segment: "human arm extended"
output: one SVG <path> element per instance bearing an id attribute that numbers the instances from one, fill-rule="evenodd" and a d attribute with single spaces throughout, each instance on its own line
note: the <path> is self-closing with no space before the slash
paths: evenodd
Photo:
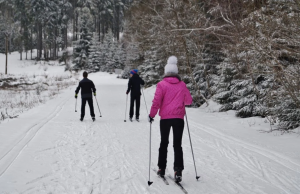
<path id="1" fill-rule="evenodd" d="M 131 79 L 129 79 L 128 84 L 128 88 L 126 92 L 127 95 L 130 91 L 132 86 L 132 82 Z"/>
<path id="2" fill-rule="evenodd" d="M 161 106 L 163 98 L 163 94 L 162 87 L 158 82 L 157 87 L 155 93 L 155 94 L 151 108 L 149 116 L 152 118 L 154 118 Z"/>
<path id="3" fill-rule="evenodd" d="M 80 81 L 78 85 L 78 86 L 75 91 L 75 98 L 77 98 L 78 92 L 79 94 L 80 86 Z"/>

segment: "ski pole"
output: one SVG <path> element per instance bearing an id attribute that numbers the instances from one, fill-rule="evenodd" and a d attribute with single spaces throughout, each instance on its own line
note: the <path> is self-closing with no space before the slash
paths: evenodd
<path id="1" fill-rule="evenodd" d="M 124 122 L 126 122 L 126 114 L 127 110 L 128 98 L 128 93 L 126 96 L 126 103 L 125 116 Z"/>
<path id="2" fill-rule="evenodd" d="M 149 186 L 154 182 L 152 181 L 151 183 L 150 178 L 150 172 L 151 158 L 151 127 L 152 123 L 150 123 L 150 136 L 149 151 L 149 175 L 148 186 Z"/>
<path id="3" fill-rule="evenodd" d="M 98 102 L 96 97 L 95 97 L 98 107 L 100 113 L 100 117 L 102 117 L 101 113 Z"/>
<path id="4" fill-rule="evenodd" d="M 193 150 L 191 138 L 189 128 L 187 116 L 187 113 L 185 114 L 186 120 L 188 131 L 189 137 L 191 148 L 193 159 L 196 176 L 197 181 L 200 177 L 200 176 L 197 175 L 196 165 L 195 162 Z"/>
<path id="5" fill-rule="evenodd" d="M 143 91 L 143 87 L 142 90 L 142 91 L 145 104 L 147 113 L 148 114 L 147 104 L 146 103 L 145 96 Z"/>
<path id="6" fill-rule="evenodd" d="M 151 134 L 152 128 L 151 130 L 152 126 L 152 124 L 150 121 L 150 133 L 149 148 L 149 175 L 148 186 L 149 186 L 154 182 L 152 181 L 151 183 L 150 178 L 150 173 L 151 159 L 151 136 L 152 132 Z M 145 96 L 143 90 L 142 88 L 142 90 L 143 96 L 146 108 L 147 114 L 148 114 L 147 104 L 146 103 Z"/>
<path id="7" fill-rule="evenodd" d="M 75 108 L 75 112 L 77 112 L 77 97 L 76 99 Z"/>

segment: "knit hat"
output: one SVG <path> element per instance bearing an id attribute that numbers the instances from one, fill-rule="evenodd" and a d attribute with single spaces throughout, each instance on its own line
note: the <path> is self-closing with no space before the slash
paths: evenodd
<path id="1" fill-rule="evenodd" d="M 132 75 L 137 73 L 139 71 L 136 69 L 134 69 L 130 71 L 130 75 L 131 73 Z"/>
<path id="2" fill-rule="evenodd" d="M 167 65 L 165 67 L 165 72 L 164 72 L 165 74 L 172 73 L 178 74 L 177 59 L 175 56 L 171 56 L 168 58 Z"/>

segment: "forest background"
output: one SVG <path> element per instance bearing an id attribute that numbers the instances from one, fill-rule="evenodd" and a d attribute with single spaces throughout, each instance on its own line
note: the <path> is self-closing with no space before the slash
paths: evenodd
<path id="1" fill-rule="evenodd" d="M 150 0 L 31 0 L 0 0 L 0 52 L 9 56 L 9 52 L 20 51 L 20 60 L 32 60 L 41 61 L 59 60 L 66 70 L 73 72 L 79 70 L 112 72 L 116 69 L 124 69 L 122 77 L 127 79 L 130 68 L 139 68 L 140 76 L 147 82 L 147 87 L 158 83 L 163 77 L 165 64 L 170 55 L 178 56 L 180 76 L 192 93 L 194 101 L 193 106 L 197 107 L 212 99 L 223 105 L 219 111 L 235 110 L 238 117 L 249 117 L 258 116 L 267 118 L 272 129 L 288 132 L 300 126 L 300 67 L 299 63 L 300 39 L 300 0 Z M 32 58 L 32 52 L 37 49 L 37 58 Z M 67 47 L 74 47 L 72 56 L 68 51 Z M 63 51 L 63 56 L 58 56 L 58 51 Z M 5 60 L 6 68 L 10 61 Z M 22 56 L 22 52 L 26 52 L 26 56 Z"/>

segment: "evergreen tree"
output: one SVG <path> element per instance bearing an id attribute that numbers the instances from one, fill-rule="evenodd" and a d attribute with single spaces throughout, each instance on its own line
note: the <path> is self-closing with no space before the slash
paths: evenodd
<path id="1" fill-rule="evenodd" d="M 81 12 L 82 12 L 80 19 L 80 39 L 75 43 L 74 50 L 74 58 L 73 63 L 75 64 L 73 68 L 75 70 L 79 70 L 85 68 L 87 68 L 89 53 L 90 55 L 90 49 L 92 37 L 91 28 L 91 18 L 89 9 L 86 7 L 84 8 L 83 8 Z"/>
<path id="2" fill-rule="evenodd" d="M 138 68 L 140 71 L 140 75 L 144 80 L 148 86 L 150 86 L 158 83 L 161 79 L 164 74 L 164 66 L 166 65 L 166 61 L 162 60 L 166 58 L 167 57 L 162 56 L 160 50 L 152 49 L 154 50 L 149 50 L 144 52 L 144 58 L 143 62 Z"/>
<path id="3" fill-rule="evenodd" d="M 105 33 L 105 35 L 102 46 L 101 45 L 101 50 L 103 54 L 102 55 L 103 59 L 101 60 L 103 61 L 101 71 L 112 72 L 114 67 L 113 66 L 114 64 L 113 55 L 114 57 L 115 47 L 113 34 L 111 30 L 110 29 L 106 35 Z"/>
<path id="4" fill-rule="evenodd" d="M 88 71 L 91 72 L 96 72 L 100 71 L 100 56 L 101 52 L 100 47 L 99 37 L 95 32 L 91 42 L 92 43 L 90 49 L 90 53 L 88 63 Z"/>
<path id="5" fill-rule="evenodd" d="M 115 65 L 113 66 L 117 69 L 124 69 L 125 65 L 126 58 L 126 54 L 122 44 L 119 44 L 118 41 L 116 46 L 117 48 L 114 61 L 115 61 Z"/>

